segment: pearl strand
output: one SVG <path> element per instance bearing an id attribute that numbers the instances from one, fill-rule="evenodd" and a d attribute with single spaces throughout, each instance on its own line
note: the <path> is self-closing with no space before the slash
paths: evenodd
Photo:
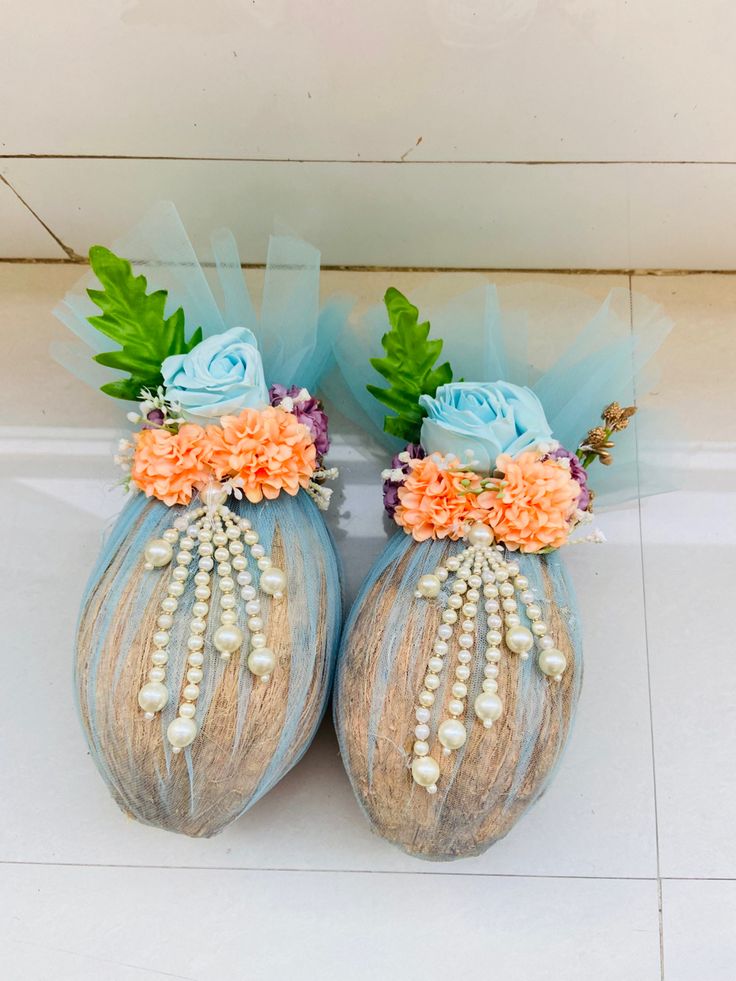
<path id="1" fill-rule="evenodd" d="M 415 597 L 435 598 L 452 573 L 455 577 L 442 619 L 415 712 L 417 722 L 411 770 L 414 781 L 432 794 L 436 792 L 440 769 L 438 761 L 429 755 L 430 714 L 440 683 L 439 677 L 460 610 L 465 618 L 462 623 L 454 682 L 447 708 L 449 717 L 438 726 L 437 735 L 444 756 L 461 748 L 467 740 L 467 729 L 461 718 L 464 714 L 472 653 L 476 645 L 478 603 L 482 587 L 487 624 L 484 675 L 481 691 L 474 700 L 474 714 L 489 729 L 503 712 L 503 704 L 497 693 L 502 642 L 510 653 L 527 660 L 536 640 L 539 649 L 538 666 L 542 672 L 559 682 L 566 665 L 565 654 L 556 648 L 525 576 L 521 575 L 518 563 L 503 559 L 504 545 L 493 546 L 492 532 L 484 525 L 473 525 L 466 535 L 469 547 L 419 579 Z M 522 625 L 515 593 L 523 604 L 532 629 Z"/>
<path id="2" fill-rule="evenodd" d="M 179 516 L 161 537 L 146 544 L 143 567 L 148 571 L 168 565 L 174 557 L 174 546 L 178 542 L 176 561 L 153 639 L 155 646 L 149 680 L 139 691 L 138 702 L 149 720 L 168 703 L 169 692 L 164 683 L 173 615 L 184 592 L 195 547 L 198 552 L 197 571 L 194 577 L 195 595 L 187 643 L 187 671 L 178 714 L 167 727 L 167 737 L 175 754 L 190 745 L 197 734 L 196 705 L 203 676 L 204 643 L 211 596 L 212 574 L 216 561 L 219 592 L 220 624 L 213 637 L 214 646 L 226 661 L 244 645 L 243 633 L 237 625 L 234 571 L 245 607 L 251 647 L 248 662 L 249 671 L 267 683 L 276 665 L 276 656 L 267 645 L 261 608 L 244 553 L 247 544 L 260 572 L 259 588 L 277 600 L 283 598 L 287 576 L 271 562 L 249 520 L 238 516 L 225 506 L 226 495 L 216 483 L 200 492 L 204 505 L 187 516 Z"/>

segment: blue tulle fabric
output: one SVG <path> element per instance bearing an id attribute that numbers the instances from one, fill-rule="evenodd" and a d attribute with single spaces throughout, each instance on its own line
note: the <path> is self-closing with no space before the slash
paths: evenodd
<path id="1" fill-rule="evenodd" d="M 608 504 L 672 488 L 676 475 L 659 463 L 668 424 L 646 403 L 655 375 L 650 369 L 652 358 L 673 326 L 661 308 L 643 297 L 636 296 L 636 323 L 632 326 L 631 295 L 627 289 L 613 289 L 601 306 L 577 290 L 549 284 L 534 283 L 501 288 L 485 283 L 450 300 L 436 300 L 437 284 L 430 284 L 408 296 L 420 311 L 420 319 L 431 321 L 431 337 L 444 339 L 441 360 L 450 360 L 456 380 L 487 382 L 502 380 L 531 387 L 541 401 L 555 438 L 564 446 L 574 450 L 590 428 L 599 424 L 601 410 L 612 401 L 639 405 L 640 411 L 627 431 L 616 435 L 613 467 L 596 466 L 592 481 L 599 504 Z M 339 370 L 331 374 L 326 389 L 331 401 L 393 452 L 402 447 L 400 441 L 383 432 L 383 420 L 387 410 L 366 391 L 366 383 L 382 385 L 383 379 L 370 367 L 369 358 L 382 356 L 381 337 L 390 328 L 384 306 L 373 307 L 336 341 L 336 358 Z M 553 335 L 545 329 L 545 317 L 554 318 L 555 328 Z M 568 335 L 561 346 L 560 334 Z"/>
<path id="2" fill-rule="evenodd" d="M 131 261 L 135 273 L 146 275 L 149 289 L 167 290 L 166 315 L 172 314 L 180 305 L 184 310 L 188 336 L 200 325 L 206 337 L 239 325 L 251 329 L 258 338 L 267 384 L 298 385 L 314 391 L 326 370 L 331 366 L 335 340 L 349 312 L 349 301 L 337 297 L 319 305 L 320 253 L 315 247 L 286 233 L 270 237 L 259 315 L 247 287 L 234 235 L 227 229 L 218 229 L 211 235 L 210 254 L 200 262 L 173 203 L 160 202 L 128 233 L 113 243 L 112 251 Z M 55 343 L 51 351 L 56 360 L 80 379 L 96 388 L 124 374 L 94 363 L 91 355 L 116 348 L 116 344 L 93 328 L 87 319 L 100 312 L 87 295 L 87 289 L 100 287 L 92 272 L 82 278 L 53 312 L 76 336 L 76 341 Z"/>

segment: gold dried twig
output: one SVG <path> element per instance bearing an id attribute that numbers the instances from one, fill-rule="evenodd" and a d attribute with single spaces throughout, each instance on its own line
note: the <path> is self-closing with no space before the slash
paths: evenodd
<path id="1" fill-rule="evenodd" d="M 628 426 L 630 420 L 637 410 L 636 406 L 621 407 L 618 402 L 613 402 L 603 409 L 601 417 L 605 425 L 595 427 L 590 430 L 578 448 L 577 454 L 586 468 L 597 459 L 604 465 L 608 466 L 613 462 L 613 458 L 609 451 L 616 445 L 610 438 L 613 433 L 625 430 Z"/>

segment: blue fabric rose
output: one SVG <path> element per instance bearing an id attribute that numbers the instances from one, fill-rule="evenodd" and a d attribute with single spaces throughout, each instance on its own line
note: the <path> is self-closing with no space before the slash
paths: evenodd
<path id="1" fill-rule="evenodd" d="M 487 473 L 494 469 L 496 459 L 502 452 L 514 456 L 539 444 L 551 444 L 552 434 L 541 404 L 535 394 L 528 388 L 500 381 L 492 383 L 453 383 L 438 387 L 435 397 L 424 395 L 419 400 L 427 414 L 421 429 L 421 444 L 428 454 L 454 455 L 464 464 L 468 464 L 468 450 L 472 453 L 475 469 Z"/>
<path id="2" fill-rule="evenodd" d="M 210 337 L 195 346 L 188 354 L 167 357 L 161 368 L 167 400 L 180 404 L 182 416 L 188 420 L 202 424 L 212 423 L 224 415 L 238 412 L 245 408 L 261 408 L 269 404 L 269 393 L 265 382 L 262 362 L 255 337 L 249 329 L 237 327 Z"/>

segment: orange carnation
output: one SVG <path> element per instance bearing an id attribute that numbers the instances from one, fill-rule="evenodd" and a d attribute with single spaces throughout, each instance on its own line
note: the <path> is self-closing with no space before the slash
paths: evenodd
<path id="1" fill-rule="evenodd" d="M 496 468 L 503 473 L 497 489 L 486 491 L 478 496 L 477 505 L 488 510 L 486 521 L 494 531 L 495 537 L 509 549 L 532 553 L 548 548 L 557 548 L 565 544 L 580 493 L 580 486 L 571 476 L 569 467 L 553 459 L 544 459 L 535 451 L 527 451 L 513 459 L 504 453 L 496 459 Z"/>
<path id="2" fill-rule="evenodd" d="M 316 466 L 316 451 L 310 430 L 292 414 L 274 406 L 262 409 L 245 408 L 239 416 L 226 416 L 221 419 L 221 426 L 208 426 L 206 432 L 208 447 L 208 461 L 216 477 L 221 480 L 232 476 L 234 485 L 240 487 L 249 501 L 256 503 L 264 498 L 275 499 L 282 490 L 294 497 L 300 488 L 307 486 Z"/>
<path id="3" fill-rule="evenodd" d="M 135 435 L 135 450 L 131 472 L 131 481 L 149 497 L 154 496 L 168 505 L 189 504 L 194 490 L 203 487 L 211 476 L 206 457 L 208 450 L 204 428 L 194 424 L 183 424 L 175 434 L 165 429 L 145 429 Z"/>
<path id="4" fill-rule="evenodd" d="M 477 485 L 478 478 L 475 473 L 458 470 L 440 469 L 436 460 L 431 456 L 410 461 L 410 472 L 398 490 L 399 503 L 394 514 L 394 520 L 418 541 L 436 538 L 460 539 L 464 535 L 468 521 L 487 520 L 487 514 L 476 507 L 476 494 L 467 493 L 468 486 Z"/>

